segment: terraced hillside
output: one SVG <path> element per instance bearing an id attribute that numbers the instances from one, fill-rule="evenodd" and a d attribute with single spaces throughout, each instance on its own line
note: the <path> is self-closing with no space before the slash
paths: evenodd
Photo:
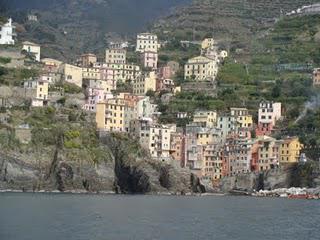
<path id="1" fill-rule="evenodd" d="M 180 39 L 200 39 L 208 35 L 212 35 L 228 45 L 238 48 L 247 46 L 251 40 L 251 36 L 261 30 L 266 29 L 272 25 L 276 19 L 288 12 L 294 10 L 303 5 L 319 2 L 319 0 L 194 0 L 192 4 L 183 8 L 158 22 L 155 26 L 155 30 L 161 33 L 162 37 L 167 37 L 174 36 Z"/>

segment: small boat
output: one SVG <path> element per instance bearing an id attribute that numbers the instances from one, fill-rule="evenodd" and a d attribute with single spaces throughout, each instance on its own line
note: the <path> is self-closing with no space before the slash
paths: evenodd
<path id="1" fill-rule="evenodd" d="M 306 194 L 292 194 L 287 197 L 290 199 L 308 199 L 308 196 L 310 195 Z"/>

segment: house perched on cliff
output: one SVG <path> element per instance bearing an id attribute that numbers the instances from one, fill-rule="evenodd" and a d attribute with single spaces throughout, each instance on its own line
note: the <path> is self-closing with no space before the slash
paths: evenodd
<path id="1" fill-rule="evenodd" d="M 13 26 L 11 17 L 9 18 L 7 22 L 3 24 L 0 23 L 0 45 L 14 45 L 15 43 L 15 37 L 17 36 L 15 30 L 15 26 Z"/>

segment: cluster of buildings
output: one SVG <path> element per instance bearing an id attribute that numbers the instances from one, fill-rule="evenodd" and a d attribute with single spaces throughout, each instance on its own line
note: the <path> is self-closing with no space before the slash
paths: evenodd
<path id="1" fill-rule="evenodd" d="M 253 117 L 246 108 L 231 108 L 229 112 L 219 113 L 215 111 L 198 111 L 194 113 L 192 122 L 184 128 L 178 128 L 175 124 L 163 125 L 156 120 L 161 113 L 157 112 L 157 106 L 151 103 L 149 97 L 125 93 L 111 99 L 97 104 L 96 120 L 99 131 L 104 132 L 123 132 L 138 140 L 142 147 L 149 151 L 151 158 L 158 161 L 170 162 L 175 161 L 183 167 L 189 168 L 202 179 L 218 182 L 222 177 L 255 171 L 264 171 L 284 165 L 299 162 L 302 146 L 297 137 L 289 137 L 278 140 L 269 135 L 273 133 L 277 121 L 282 118 L 281 103 L 261 102 L 259 106 L 257 123 L 253 122 Z M 178 113 L 179 118 L 186 118 L 188 114 Z"/>
<path id="2" fill-rule="evenodd" d="M 49 58 L 41 58 L 41 46 L 35 43 L 27 41 L 22 43 L 22 51 L 32 59 L 37 62 L 43 67 L 39 78 L 25 81 L 24 87 L 28 94 L 32 99 L 32 106 L 37 107 L 45 106 L 50 103 L 49 86 L 58 83 L 68 83 L 73 84 L 85 90 L 85 102 L 82 109 L 96 113 L 97 104 L 103 101 L 111 101 L 119 96 L 113 94 L 117 87 L 117 83 L 122 82 L 131 83 L 133 95 L 142 96 L 149 92 L 160 92 L 162 91 L 171 96 L 181 90 L 181 87 L 176 87 L 172 78 L 179 69 L 179 63 L 172 61 L 158 68 L 158 51 L 160 47 L 157 36 L 150 33 L 142 33 L 137 35 L 136 46 L 136 53 L 140 58 L 140 63 L 135 64 L 127 62 L 127 51 L 129 44 L 124 42 L 111 42 L 105 52 L 105 59 L 99 62 L 96 55 L 91 53 L 84 54 L 72 64 Z"/>
<path id="3" fill-rule="evenodd" d="M 219 51 L 217 44 L 213 38 L 205 38 L 201 43 L 201 55 L 188 60 L 184 67 L 184 76 L 185 80 L 206 81 L 214 81 L 217 75 L 220 61 L 227 57 L 228 53 L 225 50 Z"/>
<path id="4" fill-rule="evenodd" d="M 137 64 L 127 63 L 127 52 L 128 44 L 121 42 L 111 42 L 105 52 L 105 58 L 103 62 L 98 60 L 97 56 L 91 53 L 81 55 L 74 64 L 65 63 L 51 58 L 41 58 L 41 46 L 31 42 L 23 42 L 22 50 L 27 54 L 33 57 L 34 60 L 42 64 L 42 75 L 36 80 L 32 80 L 33 84 L 29 84 L 31 80 L 26 81 L 25 87 L 34 90 L 34 92 L 38 91 L 36 86 L 41 86 L 45 82 L 49 85 L 53 85 L 59 82 L 69 83 L 85 89 L 86 100 L 83 109 L 89 111 L 96 112 L 97 104 L 102 101 L 113 100 L 116 96 L 112 93 L 116 90 L 118 82 L 126 82 L 131 84 L 134 95 L 144 95 L 149 91 L 157 92 L 164 91 L 173 94 L 180 91 L 180 87 L 176 87 L 172 78 L 178 70 L 180 66 L 177 62 L 168 62 L 165 66 L 158 67 L 158 51 L 160 47 L 157 36 L 150 33 L 137 34 L 136 49 L 136 54 L 140 56 L 141 62 Z M 50 101 L 48 92 L 46 92 L 41 94 L 34 94 L 32 104 L 32 106 L 44 106 Z"/>
<path id="5" fill-rule="evenodd" d="M 98 61 L 97 56 L 93 54 L 84 54 L 73 64 L 65 63 L 54 59 L 46 58 L 41 59 L 41 46 L 30 42 L 23 42 L 23 50 L 34 56 L 34 60 L 42 64 L 42 74 L 37 80 L 25 80 L 24 89 L 32 94 L 32 106 L 39 107 L 47 105 L 50 101 L 49 86 L 59 82 L 71 83 L 85 90 L 85 102 L 82 108 L 95 114 L 97 127 L 100 133 L 118 132 L 128 134 L 139 142 L 150 153 L 150 157 L 157 161 L 176 162 L 182 167 L 189 168 L 202 179 L 213 181 L 219 181 L 222 177 L 255 171 L 265 171 L 283 164 L 293 163 L 299 161 L 302 147 L 297 137 L 290 137 L 279 140 L 271 137 L 277 123 L 282 117 L 282 110 L 281 103 L 277 103 L 264 101 L 260 103 L 257 113 L 258 117 L 257 122 L 246 108 L 232 108 L 227 112 L 207 111 L 196 111 L 192 117 L 192 122 L 187 124 L 185 128 L 180 128 L 173 124 L 162 125 L 158 120 L 161 114 L 150 96 L 149 92 L 158 92 L 174 94 L 182 90 L 176 86 L 172 78 L 180 67 L 178 63 L 172 61 L 158 67 L 158 52 L 161 46 L 156 35 L 149 33 L 142 33 L 137 35 L 136 44 L 136 53 L 140 58 L 140 65 L 127 62 L 128 43 L 116 42 L 110 43 L 105 52 L 104 62 Z M 201 55 L 188 60 L 184 68 L 185 80 L 202 81 L 214 81 L 217 74 L 220 61 L 227 57 L 227 52 L 219 50 L 213 38 L 206 38 L 201 43 Z M 11 19 L 2 29 L 7 35 L 1 34 L 1 43 L 5 38 L 8 44 L 15 43 L 7 36 L 13 36 L 13 28 L 9 31 Z M 116 92 L 118 82 L 124 82 L 131 83 L 132 92 Z M 315 69 L 314 82 L 320 82 L 320 71 Z M 187 113 L 177 113 L 177 118 L 191 118 Z"/>

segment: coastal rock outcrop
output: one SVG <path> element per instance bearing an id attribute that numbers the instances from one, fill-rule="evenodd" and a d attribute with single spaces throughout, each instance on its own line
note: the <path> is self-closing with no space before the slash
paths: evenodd
<path id="1" fill-rule="evenodd" d="M 20 159 L 21 156 L 11 157 L 0 153 L 0 189 L 3 190 L 7 189 L 27 191 L 41 191 L 39 190 L 52 191 L 56 190 L 63 191 L 88 191 L 92 192 L 107 191 L 113 191 L 114 173 L 114 165 L 112 162 L 108 163 L 102 163 L 98 165 L 87 163 L 83 163 L 67 160 L 60 156 L 55 165 L 52 169 L 49 160 L 44 158 L 41 164 Z"/>
<path id="2" fill-rule="evenodd" d="M 300 187 L 311 188 L 316 188 L 320 186 L 320 175 L 319 171 L 317 167 L 313 162 L 302 164 L 293 164 L 286 167 L 278 168 L 259 173 L 248 173 L 240 174 L 233 176 L 223 178 L 220 184 L 220 188 L 222 192 L 229 192 L 235 190 L 239 190 L 249 192 L 264 190 L 272 190 L 282 188 Z"/>

